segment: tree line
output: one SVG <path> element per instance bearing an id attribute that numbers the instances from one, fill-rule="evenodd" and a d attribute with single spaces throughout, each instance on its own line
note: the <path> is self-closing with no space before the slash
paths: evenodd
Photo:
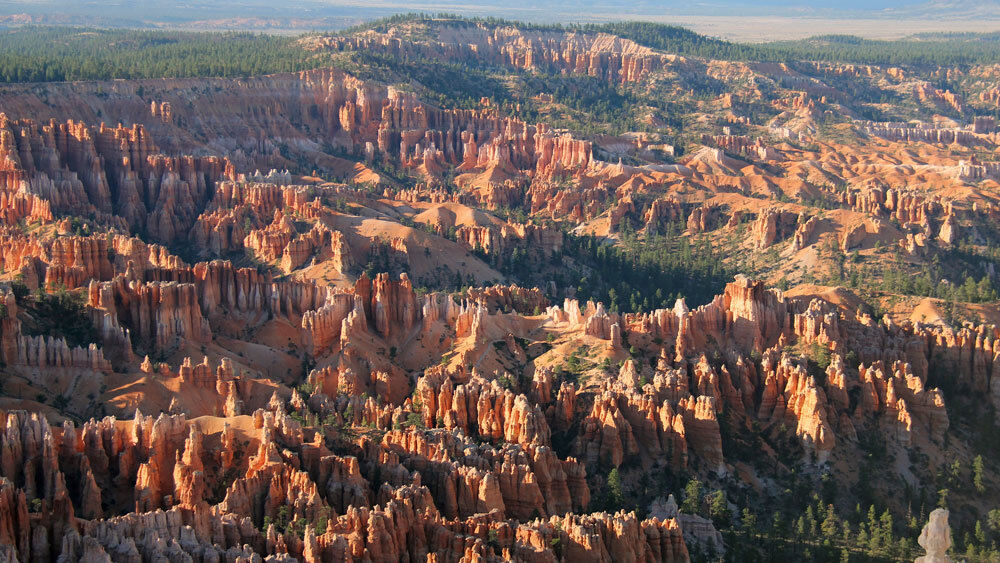
<path id="1" fill-rule="evenodd" d="M 295 44 L 296 38 L 241 32 L 206 33 L 28 26 L 0 31 L 0 83 L 195 77 L 236 77 L 302 70 L 319 65 L 310 59 L 311 54 Z"/>

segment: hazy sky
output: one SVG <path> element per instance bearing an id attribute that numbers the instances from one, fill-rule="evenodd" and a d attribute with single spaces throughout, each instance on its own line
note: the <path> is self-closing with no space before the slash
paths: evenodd
<path id="1" fill-rule="evenodd" d="M 37 17 L 35 21 L 46 23 L 125 26 L 185 27 L 192 22 L 222 22 L 252 18 L 278 21 L 297 18 L 299 27 L 304 20 L 319 27 L 333 29 L 396 13 L 415 12 L 449 12 L 467 16 L 494 16 L 527 21 L 554 22 L 604 21 L 616 19 L 639 19 L 695 25 L 690 18 L 709 16 L 727 18 L 802 16 L 846 21 L 887 17 L 931 22 L 963 14 L 966 21 L 1000 21 L 1000 0 L 814 0 L 807 2 L 799 0 L 497 0 L 86 0 L 0 0 L 0 17 L 26 13 Z"/>
<path id="2" fill-rule="evenodd" d="M 32 12 L 58 10 L 111 14 L 115 12 L 132 14 L 138 11 L 157 12 L 173 9 L 230 13 L 236 16 L 262 12 L 327 12 L 345 9 L 349 11 L 364 10 L 390 11 L 451 10 L 465 10 L 502 11 L 506 9 L 519 10 L 567 10 L 563 13 L 569 18 L 582 16 L 581 8 L 614 8 L 627 12 L 710 10 L 714 7 L 751 12 L 770 6 L 790 7 L 802 10 L 880 10 L 924 3 L 928 0 L 786 0 L 590 0 L 507 0 L 503 2 L 475 0 L 282 0 L 277 1 L 257 0 L 0 0 L 0 8 L 5 12 Z M 985 3 L 991 0 L 945 0 L 934 3 Z"/>

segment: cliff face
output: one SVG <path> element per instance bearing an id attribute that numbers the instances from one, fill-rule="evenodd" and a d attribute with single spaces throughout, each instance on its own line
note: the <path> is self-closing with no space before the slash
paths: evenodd
<path id="1" fill-rule="evenodd" d="M 617 84 L 641 81 L 652 72 L 671 64 L 679 58 L 657 53 L 632 41 L 606 34 L 573 33 L 526 31 L 511 27 L 498 27 L 490 29 L 485 26 L 439 26 L 432 31 L 436 36 L 426 40 L 410 40 L 398 29 L 393 28 L 383 35 L 375 32 L 345 38 L 321 37 L 310 38 L 304 42 L 306 48 L 313 50 L 360 50 L 380 52 L 390 55 L 417 54 L 424 57 L 464 62 L 470 64 L 511 67 L 517 69 L 584 74 Z"/>

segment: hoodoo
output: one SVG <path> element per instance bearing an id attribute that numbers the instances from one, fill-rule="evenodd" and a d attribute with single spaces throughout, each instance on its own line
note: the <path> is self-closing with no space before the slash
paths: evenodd
<path id="1" fill-rule="evenodd" d="M 1000 92 L 995 40 L 969 32 L 884 41 L 840 36 L 750 44 L 705 37 L 681 28 L 641 22 L 547 25 L 443 16 L 393 16 L 338 32 L 275 35 L 175 31 L 191 10 L 175 10 L 168 21 L 138 17 L 145 30 L 47 27 L 41 4 L 30 15 L 0 16 L 0 117 L 0 561 L 453 562 L 950 561 L 997 562 L 1000 531 L 996 408 L 1000 408 L 1000 141 L 995 120 Z M 191 26 L 265 29 L 304 26 L 291 15 L 259 15 L 253 1 L 230 19 L 231 3 L 222 1 Z M 93 26 L 161 9 L 147 2 L 106 17 L 96 0 Z M 323 27 L 325 7 L 313 6 L 309 27 Z M 896 10 L 880 11 L 880 30 Z"/>

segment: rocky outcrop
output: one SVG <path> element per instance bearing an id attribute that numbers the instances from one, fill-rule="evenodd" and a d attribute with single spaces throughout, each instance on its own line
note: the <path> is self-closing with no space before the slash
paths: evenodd
<path id="1" fill-rule="evenodd" d="M 759 214 L 758 218 L 751 224 L 750 231 L 755 247 L 760 249 L 767 248 L 784 239 L 795 232 L 795 226 L 798 220 L 798 215 L 793 213 L 773 208 L 769 208 Z"/>
<path id="2" fill-rule="evenodd" d="M 651 234 L 659 232 L 664 226 L 664 224 L 681 220 L 683 217 L 683 212 L 680 202 L 673 198 L 654 200 L 645 213 L 645 228 L 647 232 Z"/>
<path id="3" fill-rule="evenodd" d="M 115 274 L 109 258 L 108 239 L 98 237 L 62 237 L 54 240 L 49 251 L 51 255 L 43 257 L 48 264 L 45 277 L 47 286 L 51 288 L 60 287 L 72 289 L 82 286 L 90 280 L 109 280 Z"/>
<path id="4" fill-rule="evenodd" d="M 684 535 L 686 545 L 698 546 L 703 552 L 721 555 L 725 552 L 722 534 L 718 532 L 711 520 L 696 515 L 681 513 L 678 508 L 674 495 L 670 494 L 665 502 L 661 497 L 653 500 L 649 508 L 650 515 L 663 520 L 676 519 Z"/>
<path id="5" fill-rule="evenodd" d="M 793 241 L 791 245 L 791 251 L 796 252 L 810 245 L 813 239 L 819 223 L 816 217 L 803 218 L 800 214 L 799 223 L 793 236 Z"/>
<path id="6" fill-rule="evenodd" d="M 926 555 L 917 558 L 914 563 L 948 563 L 952 561 L 947 552 L 952 544 L 950 528 L 948 522 L 949 511 L 945 509 L 938 508 L 931 512 L 929 520 L 922 530 L 918 540 L 919 545 L 926 551 Z"/>
<path id="7" fill-rule="evenodd" d="M 687 229 L 689 233 L 696 234 L 708 231 L 713 229 L 718 221 L 720 213 L 719 206 L 703 206 L 693 209 L 687 220 Z"/>
<path id="8" fill-rule="evenodd" d="M 459 241 L 465 246 L 471 250 L 481 251 L 488 256 L 493 255 L 497 256 L 497 265 L 503 264 L 504 257 L 510 255 L 516 249 L 537 253 L 544 258 L 562 250 L 563 236 L 560 231 L 531 224 L 508 223 L 499 227 L 493 226 L 463 226 L 458 228 L 455 234 Z"/>
<path id="9" fill-rule="evenodd" d="M 480 454 L 489 471 L 458 465 L 473 445 L 457 434 L 434 447 L 422 432 L 389 432 L 375 452 L 358 459 L 331 455 L 320 443 L 303 442 L 301 429 L 280 410 L 253 415 L 259 430 L 257 455 L 236 465 L 223 455 L 230 430 L 224 427 L 220 446 L 208 447 L 209 436 L 183 416 L 150 418 L 138 414 L 133 424 L 123 427 L 111 419 L 76 429 L 69 423 L 57 435 L 39 418 L 17 413 L 5 418 L 5 453 L 0 482 L 0 506 L 8 516 L 0 532 L 22 557 L 44 552 L 66 559 L 92 557 L 107 553 L 133 557 L 187 553 L 213 558 L 237 549 L 271 554 L 284 552 L 318 560 L 346 547 L 358 533 L 381 548 L 382 557 L 399 558 L 411 545 L 376 542 L 381 530 L 433 542 L 420 549 L 449 553 L 455 548 L 448 535 L 462 529 L 482 550 L 487 532 L 497 526 L 523 528 L 516 536 L 556 533 L 566 544 L 653 559 L 686 561 L 686 549 L 675 520 L 636 521 L 634 514 L 594 515 L 588 527 L 604 525 L 608 518 L 620 520 L 618 535 L 581 536 L 575 515 L 559 516 L 561 526 L 553 529 L 545 520 L 522 523 L 502 519 L 504 509 L 526 520 L 533 511 L 543 515 L 582 509 L 588 500 L 582 472 L 571 459 L 561 463 L 547 447 L 484 449 Z M 136 513 L 101 520 L 99 491 L 92 483 L 128 482 L 130 474 L 135 481 Z M 59 511 L 46 512 L 58 542 L 51 549 L 39 534 L 30 534 L 24 492 Z M 433 491 L 453 482 L 455 504 L 444 503 L 441 509 L 463 515 L 457 520 L 442 520 L 420 475 L 389 477 L 407 466 L 430 476 Z M 210 507 L 206 502 L 213 476 L 241 468 L 219 503 Z M 549 549 L 551 542 L 539 543 L 503 535 L 503 548 L 515 551 Z M 378 458 L 387 478 L 372 497 L 366 477 Z M 311 523 L 303 538 L 284 527 L 300 520 Z M 71 526 L 74 506 L 87 513 L 82 525 Z M 82 483 L 79 494 L 66 489 L 62 481 Z M 381 525 L 356 528 L 359 516 Z M 311 526 L 322 518 L 328 522 L 322 529 Z M 59 467 L 75 472 L 66 480 Z M 448 500 L 441 489 L 434 498 Z"/>
<path id="10" fill-rule="evenodd" d="M 488 383 L 475 377 L 467 383 L 453 387 L 449 379 L 440 384 L 425 376 L 417 381 L 415 393 L 421 398 L 424 423 L 431 428 L 439 421 L 446 428 L 458 428 L 468 435 L 490 440 L 503 440 L 524 445 L 549 443 L 551 432 L 541 411 L 531 405 L 524 395 L 515 395 L 508 390 L 504 390 L 495 381 Z"/>
<path id="11" fill-rule="evenodd" d="M 911 127 L 907 124 L 885 123 L 871 123 L 864 126 L 864 130 L 866 134 L 894 141 L 935 143 L 949 145 L 947 144 L 971 145 L 975 138 L 972 132 L 959 129 L 939 128 L 931 126 Z"/>
<path id="12" fill-rule="evenodd" d="M 400 331 L 404 334 L 415 326 L 422 309 L 418 307 L 416 295 L 406 274 L 401 274 L 399 281 L 390 281 L 388 274 L 382 273 L 371 279 L 364 275 L 355 284 L 355 294 L 361 299 L 366 317 L 373 325 L 377 333 L 386 338 L 396 331 Z"/>
<path id="13" fill-rule="evenodd" d="M 312 37 L 306 44 L 312 50 L 361 50 L 397 54 L 404 51 L 429 57 L 511 67 L 521 69 L 583 74 L 600 78 L 616 84 L 640 81 L 650 73 L 670 64 L 673 59 L 627 40 L 605 34 L 542 32 L 527 31 L 510 27 L 491 27 L 478 25 L 441 29 L 434 41 L 410 42 L 390 35 L 376 34 L 348 37 Z"/>
<path id="14" fill-rule="evenodd" d="M 30 194 L 47 201 L 51 210 L 36 209 L 32 199 L 8 200 L 7 207 L 15 208 L 22 217 L 41 219 L 55 211 L 82 216 L 93 216 L 123 230 L 133 227 L 144 227 L 153 239 L 168 243 L 187 232 L 207 198 L 214 182 L 233 174 L 231 162 L 217 157 L 169 157 L 159 153 L 149 134 L 141 124 L 128 127 L 94 127 L 72 120 L 42 124 L 29 120 L 11 120 L 4 114 L 0 119 L 0 145 L 9 175 L 8 190 Z"/>
<path id="15" fill-rule="evenodd" d="M 929 228 L 930 220 L 935 220 L 950 212 L 951 204 L 937 196 L 930 196 L 918 192 L 896 188 L 887 188 L 877 185 L 869 185 L 858 189 L 849 189 L 840 197 L 843 203 L 856 211 L 884 219 L 894 219 L 904 226 L 913 225 L 923 230 Z"/>
<path id="16" fill-rule="evenodd" d="M 331 230 L 321 223 L 316 223 L 306 232 L 299 234 L 294 223 L 279 211 L 275 211 L 274 220 L 266 228 L 253 230 L 248 233 L 242 243 L 257 259 L 267 262 L 277 262 L 282 271 L 289 273 L 311 261 L 317 263 L 329 261 L 336 272 L 345 273 L 352 263 L 350 250 L 341 232 Z"/>
<path id="17" fill-rule="evenodd" d="M 8 512 L 36 498 L 59 508 L 63 523 L 78 517 L 92 523 L 62 529 L 48 547 L 14 528 L 4 531 L 16 544 L 68 554 L 123 549 L 141 554 L 170 553 L 172 541 L 186 550 L 233 549 L 246 543 L 256 552 L 315 558 L 352 544 L 352 534 L 418 534 L 434 531 L 434 542 L 461 528 L 473 551 L 486 549 L 489 530 L 497 529 L 498 549 L 513 556 L 553 544 L 525 539 L 559 533 L 564 555 L 579 545 L 614 557 L 685 558 L 683 532 L 715 537 L 704 522 L 677 516 L 638 521 L 633 514 L 574 516 L 588 505 L 593 467 L 628 467 L 633 460 L 661 460 L 676 470 L 728 473 L 733 466 L 723 455 L 722 424 L 750 421 L 777 433 L 783 427 L 802 444 L 807 463 L 823 464 L 837 448 L 849 448 L 859 432 L 879 432 L 902 445 L 941 442 L 949 426 L 941 393 L 923 387 L 930 362 L 972 366 L 963 384 L 980 389 L 993 388 L 995 328 L 951 330 L 883 324 L 846 316 L 822 302 L 790 299 L 747 278 L 736 278 L 714 302 L 690 311 L 682 300 L 671 310 L 639 315 L 612 315 L 601 306 L 568 300 L 533 319 L 549 329 L 606 344 L 606 354 L 623 353 L 616 340 L 659 352 L 654 364 L 629 360 L 594 388 L 559 381 L 558 372 L 538 364 L 527 381 L 476 361 L 481 353 L 502 349 L 525 362 L 531 345 L 518 342 L 522 313 L 506 312 L 532 304 L 528 290 L 496 288 L 468 293 L 478 304 L 432 294 L 418 301 L 407 277 L 363 276 L 352 289 L 322 293 L 322 306 L 309 309 L 319 295 L 296 298 L 290 288 L 218 262 L 173 271 L 150 265 L 146 275 L 165 279 L 143 282 L 122 276 L 89 285 L 91 305 L 129 326 L 129 335 L 155 338 L 165 326 L 186 340 L 222 306 L 235 315 L 269 310 L 277 317 L 299 311 L 313 357 L 325 362 L 308 376 L 308 387 L 276 393 L 271 385 L 265 405 L 259 383 L 237 372 L 234 361 L 184 360 L 176 369 L 143 361 L 144 376 L 186 391 L 171 404 L 173 415 L 143 416 L 124 424 L 111 419 L 51 430 L 40 417 L 13 415 L 5 423 L 5 444 L 15 444 L 1 473 L 14 487 L 0 496 Z M 465 347 L 455 355 L 471 370 L 429 365 L 411 385 L 375 356 L 360 355 L 367 346 L 435 346 L 449 339 Z M 155 518 L 176 519 L 176 529 L 155 545 L 129 531 L 122 518 Z M 332 452 L 320 428 L 378 428 L 378 434 L 343 434 L 339 453 Z M 825 378 L 817 378 L 800 351 L 823 347 L 831 354 Z M 150 294 L 189 293 L 160 314 Z M 106 500 L 135 508 L 130 516 L 104 519 Z M 603 527 L 618 526 L 612 535 L 576 536 L 575 526 Z M 557 434 L 573 429 L 566 458 L 553 448 Z M 847 350 L 855 351 L 861 363 L 855 371 L 842 360 Z M 47 450 L 34 470 L 23 452 Z M 240 426 L 216 423 L 207 413 L 224 414 Z M 356 528 L 363 513 L 383 524 Z M 407 514 L 405 524 L 388 520 L 388 505 L 396 516 Z M 215 525 L 235 531 L 214 540 Z M 121 536 L 106 542 L 102 525 Z M 404 544 L 379 544 L 394 555 Z M 294 528 L 326 519 L 326 527 Z M 558 517 L 562 532 L 545 527 Z M 454 550 L 448 542 L 434 549 Z"/>
<path id="18" fill-rule="evenodd" d="M 786 421 L 794 425 L 796 435 L 801 439 L 806 450 L 820 462 L 825 462 L 835 444 L 835 433 L 827 412 L 828 400 L 824 390 L 817 383 L 801 366 L 793 365 L 787 356 L 781 358 L 777 366 L 772 366 L 770 356 L 762 363 L 765 389 L 759 416 L 765 420 L 778 422 Z M 776 389 L 779 396 L 774 397 Z"/>
<path id="19" fill-rule="evenodd" d="M 145 284 L 135 281 L 127 281 L 123 275 L 111 282 L 91 283 L 89 290 L 90 306 L 107 312 L 117 318 L 117 322 L 126 327 L 133 338 L 149 349 L 168 350 L 176 346 L 181 339 L 198 342 L 209 342 L 212 336 L 211 328 L 199 305 L 197 286 L 191 283 L 163 282 L 150 282 Z"/>
<path id="20" fill-rule="evenodd" d="M 363 332 L 367 331 L 367 317 L 362 299 L 354 293 L 335 293 L 327 297 L 327 302 L 321 307 L 313 311 L 307 311 L 302 318 L 302 326 L 307 350 L 312 354 L 316 355 L 336 344 L 342 347 L 351 336 L 359 331 Z"/>

